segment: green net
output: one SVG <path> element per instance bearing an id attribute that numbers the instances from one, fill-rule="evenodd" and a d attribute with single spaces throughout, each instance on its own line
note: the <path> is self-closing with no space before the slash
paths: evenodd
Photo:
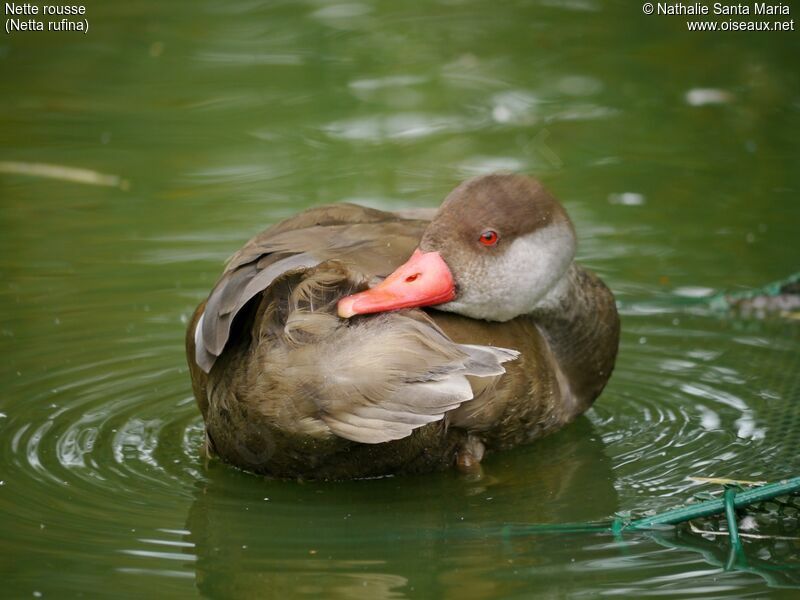
<path id="1" fill-rule="evenodd" d="M 663 546 L 701 552 L 709 563 L 718 565 L 728 570 L 739 570 L 751 572 L 762 577 L 773 587 L 800 588 L 800 476 L 785 480 L 761 485 L 744 485 L 740 482 L 710 481 L 725 484 L 715 492 L 698 493 L 689 503 L 671 510 L 651 515 L 620 514 L 612 520 L 604 522 L 548 525 L 518 525 L 505 527 L 501 533 L 509 537 L 537 534 L 580 533 L 610 534 L 624 543 L 626 535 L 635 532 L 647 535 Z"/>
<path id="2" fill-rule="evenodd" d="M 777 313 L 790 318 L 800 318 L 800 271 L 782 280 L 773 282 L 756 289 L 731 292 L 721 292 L 706 300 L 712 309 L 718 311 L 735 311 L 745 315 L 762 316 L 768 313 Z"/>

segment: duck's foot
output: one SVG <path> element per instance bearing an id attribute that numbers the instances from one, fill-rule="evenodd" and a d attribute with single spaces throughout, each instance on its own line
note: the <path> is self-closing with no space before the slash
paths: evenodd
<path id="1" fill-rule="evenodd" d="M 470 476 L 471 478 L 480 479 L 484 473 L 480 464 L 485 452 L 485 447 L 481 440 L 470 434 L 456 452 L 456 467 L 460 472 Z"/>
<path id="2" fill-rule="evenodd" d="M 216 456 L 216 452 L 213 440 L 210 435 L 207 428 L 204 433 L 204 442 L 201 448 L 200 453 L 205 462 L 205 466 L 207 466 L 209 460 Z"/>

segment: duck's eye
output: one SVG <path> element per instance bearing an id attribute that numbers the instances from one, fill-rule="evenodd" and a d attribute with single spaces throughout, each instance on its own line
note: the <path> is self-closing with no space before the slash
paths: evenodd
<path id="1" fill-rule="evenodd" d="M 486 246 L 493 246 L 499 241 L 499 237 L 496 231 L 492 230 L 487 230 L 482 232 L 479 238 L 480 243 Z"/>

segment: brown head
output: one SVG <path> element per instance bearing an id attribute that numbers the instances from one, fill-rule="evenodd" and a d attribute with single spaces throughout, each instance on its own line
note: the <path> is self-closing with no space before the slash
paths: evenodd
<path id="1" fill-rule="evenodd" d="M 468 180 L 450 193 L 423 234 L 418 248 L 409 260 L 377 286 L 364 292 L 344 298 L 339 302 L 339 313 L 342 317 L 404 308 L 435 305 L 438 309 L 487 320 L 504 321 L 529 312 L 557 297 L 558 285 L 575 256 L 576 240 L 573 226 L 563 207 L 534 179 L 520 175 L 493 174 Z"/>

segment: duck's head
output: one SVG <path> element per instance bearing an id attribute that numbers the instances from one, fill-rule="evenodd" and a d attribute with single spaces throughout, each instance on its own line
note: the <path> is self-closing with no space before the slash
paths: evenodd
<path id="1" fill-rule="evenodd" d="M 531 312 L 554 296 L 575 254 L 576 238 L 573 226 L 563 207 L 534 179 L 520 175 L 493 174 L 468 180 L 451 192 L 423 234 L 419 246 L 410 259 L 374 288 L 339 300 L 338 313 L 343 317 L 415 307 L 430 306 L 474 318 L 503 321 Z"/>

